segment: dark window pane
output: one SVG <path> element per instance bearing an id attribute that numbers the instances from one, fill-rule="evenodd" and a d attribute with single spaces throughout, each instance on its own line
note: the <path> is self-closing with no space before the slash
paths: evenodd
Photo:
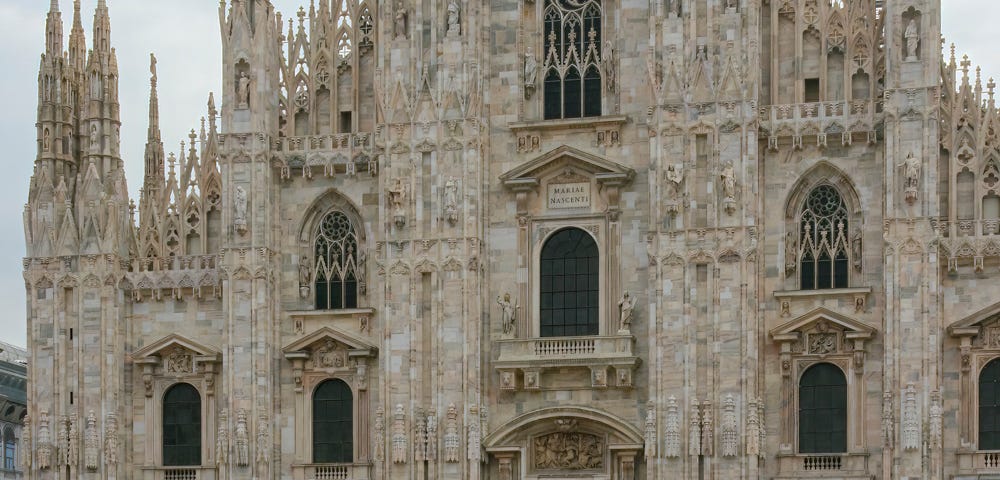
<path id="1" fill-rule="evenodd" d="M 584 80 L 584 117 L 601 116 L 601 76 L 597 69 L 593 67 L 588 70 Z"/>
<path id="2" fill-rule="evenodd" d="M 979 378 L 979 396 L 978 400 L 979 416 L 979 435 L 978 450 L 1000 450 L 1000 360 L 992 360 L 981 372 Z"/>
<path id="3" fill-rule="evenodd" d="M 551 68 L 545 79 L 544 86 L 544 119 L 557 119 L 562 118 L 562 82 L 556 70 Z"/>
<path id="4" fill-rule="evenodd" d="M 338 379 L 324 381 L 316 390 L 313 396 L 313 463 L 349 463 L 353 461 L 353 401 L 352 392 L 345 382 Z"/>
<path id="5" fill-rule="evenodd" d="M 829 363 L 820 363 L 808 369 L 801 378 L 799 388 L 799 410 L 798 414 L 799 426 L 799 453 L 846 453 L 847 408 L 846 379 L 839 368 Z"/>
<path id="6" fill-rule="evenodd" d="M 573 227 L 558 232 L 547 240 L 543 247 L 540 263 L 540 311 L 541 321 L 540 330 L 541 336 L 597 335 L 600 331 L 597 314 L 599 274 L 597 268 L 591 268 L 597 265 L 598 250 L 592 237 L 585 231 Z"/>
<path id="7" fill-rule="evenodd" d="M 189 384 L 181 383 L 170 388 L 164 396 L 163 405 L 163 431 L 162 436 L 163 466 L 189 466 L 201 464 L 201 411 L 200 396 L 195 388 Z"/>

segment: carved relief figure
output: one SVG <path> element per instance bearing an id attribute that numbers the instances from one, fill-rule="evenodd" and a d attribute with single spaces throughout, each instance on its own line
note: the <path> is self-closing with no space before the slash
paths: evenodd
<path id="1" fill-rule="evenodd" d="M 246 72 L 242 72 L 237 82 L 237 108 L 241 109 L 245 109 L 249 108 L 250 96 L 250 86 L 251 80 L 249 76 Z"/>
<path id="2" fill-rule="evenodd" d="M 616 70 L 614 54 L 614 47 L 612 41 L 606 41 L 604 50 L 602 51 L 601 66 L 605 74 L 606 87 L 609 92 L 614 92 L 616 88 L 617 71 Z"/>
<path id="3" fill-rule="evenodd" d="M 33 455 L 31 429 L 31 420 L 30 415 L 25 415 L 22 421 L 23 423 L 21 441 L 21 445 L 19 450 L 20 456 L 20 462 L 24 470 L 30 470 L 32 466 L 32 459 Z"/>
<path id="4" fill-rule="evenodd" d="M 542 469 L 582 470 L 589 469 L 598 469 L 603 467 L 604 449 L 603 439 L 591 434 L 570 432 L 556 432 L 533 439 L 535 468 Z"/>
<path id="5" fill-rule="evenodd" d="M 307 298 L 310 292 L 312 283 L 312 266 L 307 255 L 300 258 L 298 266 L 298 275 L 300 298 Z"/>
<path id="6" fill-rule="evenodd" d="M 678 458 L 681 454 L 681 417 L 676 397 L 672 395 L 667 398 L 665 426 L 665 432 L 664 455 L 668 458 Z"/>
<path id="7" fill-rule="evenodd" d="M 96 125 L 91 125 L 90 134 L 90 146 L 91 152 L 99 152 L 100 148 L 99 136 L 98 129 Z"/>
<path id="8" fill-rule="evenodd" d="M 853 264 L 856 270 L 860 271 L 862 267 L 862 233 L 859 231 L 854 233 L 851 244 L 852 250 Z"/>
<path id="9" fill-rule="evenodd" d="M 701 433 L 699 407 L 699 403 L 696 398 L 692 398 L 690 406 L 688 437 L 688 454 L 692 456 L 696 456 L 701 454 Z"/>
<path id="10" fill-rule="evenodd" d="M 631 296 L 628 290 L 625 290 L 622 297 L 618 303 L 620 318 L 620 333 L 626 333 L 630 332 L 630 326 L 633 318 L 634 308 L 636 304 L 636 298 Z"/>
<path id="11" fill-rule="evenodd" d="M 43 410 L 40 415 L 38 434 L 38 465 L 40 469 L 45 470 L 51 468 L 52 464 L 52 453 L 51 436 L 49 422 L 48 412 Z"/>
<path id="12" fill-rule="evenodd" d="M 247 209 L 248 199 L 246 190 L 241 186 L 236 186 L 234 193 L 234 226 L 237 232 L 241 234 L 245 233 L 247 229 Z"/>
<path id="13" fill-rule="evenodd" d="M 786 276 L 791 276 L 796 272 L 798 264 L 798 237 L 797 233 L 793 231 L 786 232 L 784 247 L 785 247 L 785 272 Z"/>
<path id="14" fill-rule="evenodd" d="M 446 429 L 444 439 L 445 461 L 451 463 L 455 463 L 459 461 L 460 436 L 459 433 L 457 408 L 453 402 L 448 407 L 446 423 Z"/>
<path id="15" fill-rule="evenodd" d="M 468 428 L 467 437 L 467 458 L 470 460 L 479 460 L 481 451 L 481 435 L 480 430 L 481 422 L 485 424 L 477 406 L 473 405 L 469 407 L 469 415 L 467 421 Z"/>
<path id="16" fill-rule="evenodd" d="M 392 451 L 392 459 L 393 463 L 398 464 L 406 463 L 407 451 L 407 443 L 405 427 L 405 413 L 402 404 L 397 404 L 394 409 L 393 422 Z"/>
<path id="17" fill-rule="evenodd" d="M 519 306 L 512 302 L 509 293 L 505 293 L 502 298 L 498 296 L 497 301 L 501 310 L 501 314 L 503 331 L 503 335 L 512 337 L 515 333 L 516 312 Z"/>
<path id="18" fill-rule="evenodd" d="M 393 186 L 388 191 L 388 199 L 396 225 L 400 228 L 405 224 L 406 218 L 405 203 L 406 193 L 406 188 L 402 178 L 397 177 L 394 182 Z"/>
<path id="19" fill-rule="evenodd" d="M 680 4 L 681 0 L 669 0 L 670 5 L 669 10 L 669 15 L 675 18 L 680 15 Z"/>
<path id="20" fill-rule="evenodd" d="M 421 462 L 426 460 L 427 442 L 427 434 L 426 421 L 419 409 L 414 412 L 415 419 L 414 432 L 414 461 Z"/>
<path id="21" fill-rule="evenodd" d="M 921 171 L 921 163 L 919 159 L 915 158 L 912 152 L 901 162 L 896 166 L 903 167 L 904 171 L 905 187 L 905 191 L 906 199 L 910 204 L 914 203 L 917 198 L 917 194 L 919 187 L 919 183 Z"/>
<path id="22" fill-rule="evenodd" d="M 245 409 L 240 409 L 237 414 L 237 419 L 235 427 L 235 438 L 236 460 L 237 466 L 242 467 L 249 466 L 249 443 L 247 421 L 247 414 Z"/>
<path id="23" fill-rule="evenodd" d="M 537 80 L 537 61 L 533 53 L 529 52 L 524 55 L 524 84 L 526 88 L 525 96 L 529 100 L 535 88 Z"/>
<path id="24" fill-rule="evenodd" d="M 915 384 L 907 384 L 904 394 L 902 405 L 902 447 L 906 450 L 917 450 L 920 446 L 920 420 L 917 413 L 917 402 Z"/>
<path id="25" fill-rule="evenodd" d="M 394 32 L 397 39 L 406 39 L 407 10 L 401 1 L 397 2 L 397 6 L 394 18 Z"/>
<path id="26" fill-rule="evenodd" d="M 646 458 L 656 458 L 656 447 L 658 442 L 656 424 L 656 413 L 655 404 L 651 399 L 647 403 L 644 434 L 644 439 L 646 444 L 645 451 Z"/>
<path id="27" fill-rule="evenodd" d="M 447 20 L 448 28 L 447 32 L 448 36 L 455 36 L 461 34 L 460 17 L 460 8 L 456 0 L 450 0 L 447 7 Z"/>
<path id="28" fill-rule="evenodd" d="M 169 354 L 167 358 L 166 367 L 168 373 L 191 373 L 192 369 L 191 356 L 184 350 L 180 348 L 174 348 Z"/>
<path id="29" fill-rule="evenodd" d="M 904 35 L 906 42 L 906 61 L 912 61 L 917 60 L 917 55 L 920 42 L 920 34 L 915 19 L 910 19 L 905 30 Z"/>
<path id="30" fill-rule="evenodd" d="M 86 420 L 85 435 L 85 452 L 84 457 L 86 470 L 95 471 L 98 469 L 99 456 L 99 443 L 100 441 L 96 423 L 96 416 L 92 409 L 88 415 Z"/>
<path id="31" fill-rule="evenodd" d="M 228 409 L 223 409 L 219 415 L 216 448 L 216 458 L 218 466 L 223 466 L 228 463 L 229 443 L 228 418 Z"/>
<path id="32" fill-rule="evenodd" d="M 269 455 L 270 447 L 268 439 L 268 420 L 267 416 L 262 414 L 258 420 L 258 424 L 256 446 L 256 462 L 261 469 L 266 469 L 269 462 Z"/>
<path id="33" fill-rule="evenodd" d="M 427 419 L 426 434 L 426 452 L 427 450 L 426 459 L 432 461 L 437 459 L 438 436 L 437 438 L 438 430 L 438 423 L 436 415 L 428 415 Z"/>
<path id="34" fill-rule="evenodd" d="M 725 457 L 734 457 L 737 455 L 739 435 L 737 421 L 735 400 L 732 394 L 727 394 L 723 402 L 723 409 L 721 441 L 722 441 L 722 455 Z"/>
<path id="35" fill-rule="evenodd" d="M 458 188 L 456 180 L 453 178 L 449 178 L 445 185 L 444 191 L 445 201 L 444 210 L 446 218 L 449 224 L 454 225 L 457 221 L 457 215 L 458 207 L 457 203 L 458 197 Z"/>
<path id="36" fill-rule="evenodd" d="M 384 421 L 385 413 L 383 406 L 379 406 L 376 411 L 374 423 L 374 456 L 375 460 L 380 461 L 384 459 L 385 437 L 385 419 Z"/>
<path id="37" fill-rule="evenodd" d="M 723 166 L 720 176 L 722 183 L 723 194 L 726 201 L 734 201 L 736 196 L 736 181 L 733 163 L 731 161 L 727 161 Z"/>

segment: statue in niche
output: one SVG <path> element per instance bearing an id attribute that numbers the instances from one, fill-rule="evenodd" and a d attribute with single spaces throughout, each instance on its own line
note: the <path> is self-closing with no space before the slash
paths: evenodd
<path id="1" fill-rule="evenodd" d="M 406 39 L 407 10 L 402 2 L 398 2 L 394 18 L 394 31 L 396 39 Z"/>
<path id="2" fill-rule="evenodd" d="M 447 221 L 453 226 L 457 221 L 457 204 L 458 188 L 456 180 L 453 178 L 449 178 L 446 183 L 444 188 L 445 202 L 444 209 Z"/>
<path id="3" fill-rule="evenodd" d="M 681 185 L 684 179 L 683 164 L 668 165 L 665 174 L 666 183 L 665 184 L 666 196 L 668 201 L 667 208 L 667 213 L 675 217 L 679 212 L 679 207 L 682 191 Z"/>
<path id="4" fill-rule="evenodd" d="M 798 238 L 796 232 L 790 231 L 786 233 L 784 249 L 785 247 L 785 270 L 786 276 L 791 276 L 797 270 L 798 252 L 797 242 Z"/>
<path id="5" fill-rule="evenodd" d="M 913 61 L 917 60 L 917 54 L 920 42 L 920 36 L 915 19 L 910 19 L 905 30 L 904 35 L 906 42 L 906 54 L 907 52 L 906 61 Z"/>
<path id="6" fill-rule="evenodd" d="M 631 296 L 628 290 L 625 290 L 618 304 L 620 313 L 620 328 L 619 333 L 624 334 L 630 334 L 630 326 L 633 318 L 634 310 L 637 301 L 635 297 Z"/>
<path id="7" fill-rule="evenodd" d="M 736 188 L 736 181 L 734 167 L 732 161 L 726 161 L 724 164 L 720 175 L 722 183 L 722 187 L 724 198 L 724 205 L 727 213 L 732 214 L 735 210 Z"/>
<path id="8" fill-rule="evenodd" d="M 388 191 L 391 208 L 394 220 L 398 228 L 402 228 L 405 224 L 406 220 L 406 214 L 404 205 L 406 194 L 406 188 L 402 178 L 396 178 L 392 187 Z"/>
<path id="9" fill-rule="evenodd" d="M 244 109 L 249 108 L 250 86 L 251 80 L 249 76 L 246 72 L 242 72 L 237 83 L 237 108 Z"/>
<path id="10" fill-rule="evenodd" d="M 908 156 L 896 166 L 904 168 L 905 188 L 905 193 L 907 202 L 912 204 L 916 201 L 919 184 L 921 169 L 921 163 L 919 159 L 915 158 L 911 151 Z"/>
<path id="11" fill-rule="evenodd" d="M 669 6 L 669 17 L 675 18 L 680 16 L 680 0 L 669 0 L 670 5 Z"/>
<path id="12" fill-rule="evenodd" d="M 732 11 L 736 10 L 736 0 L 726 0 L 726 9 Z"/>
<path id="13" fill-rule="evenodd" d="M 47 127 L 43 130 L 42 149 L 43 152 L 50 152 L 50 131 Z"/>
<path id="14" fill-rule="evenodd" d="M 247 229 L 247 208 L 248 200 L 247 193 L 242 186 L 236 186 L 234 193 L 234 226 L 237 232 L 241 234 L 245 233 Z"/>
<path id="15" fill-rule="evenodd" d="M 617 73 L 615 68 L 614 49 L 613 44 L 610 40 L 606 41 L 604 50 L 602 51 L 601 66 L 604 71 L 606 84 L 608 92 L 614 92 L 616 89 L 616 77 Z"/>
<path id="16" fill-rule="evenodd" d="M 448 36 L 456 36 L 461 33 L 460 16 L 460 9 L 457 0 L 450 0 L 447 7 L 447 20 L 448 28 L 447 32 Z"/>
<path id="17" fill-rule="evenodd" d="M 312 280 L 312 266 L 310 265 L 308 256 L 304 256 L 300 259 L 298 267 L 299 289 L 301 298 L 307 298 L 310 292 Z"/>
<path id="18" fill-rule="evenodd" d="M 503 334 L 509 337 L 513 337 L 515 332 L 516 312 L 518 308 L 518 305 L 511 301 L 510 293 L 505 293 L 502 297 L 498 296 L 497 301 L 501 309 Z"/>
<path id="19" fill-rule="evenodd" d="M 528 52 L 524 56 L 524 75 L 525 97 L 526 99 L 530 99 L 535 89 L 537 80 L 537 62 L 533 53 Z"/>
<path id="20" fill-rule="evenodd" d="M 97 125 L 93 124 L 90 131 L 90 144 L 91 152 L 99 152 L 99 135 Z"/>
<path id="21" fill-rule="evenodd" d="M 855 232 L 852 238 L 852 242 L 851 244 L 852 248 L 853 264 L 856 270 L 860 271 L 862 267 L 862 236 L 861 232 Z"/>

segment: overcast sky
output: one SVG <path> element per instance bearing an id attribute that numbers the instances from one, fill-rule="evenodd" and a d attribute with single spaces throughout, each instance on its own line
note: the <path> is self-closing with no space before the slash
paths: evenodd
<path id="1" fill-rule="evenodd" d="M 167 152 L 176 151 L 191 129 L 200 127 L 199 119 L 205 115 L 208 92 L 220 89 L 221 58 L 217 0 L 108 0 L 112 24 L 112 39 L 119 61 L 123 151 L 131 196 L 135 199 L 141 182 L 147 119 L 149 78 L 148 65 L 150 51 L 157 55 L 162 133 Z M 0 91 L 5 93 L 0 111 L 0 144 L 7 153 L 2 155 L 4 173 L 0 190 L 0 224 L 7 233 L 0 236 L 0 301 L 0 340 L 25 346 L 25 293 L 22 274 L 22 260 L 25 251 L 22 216 L 35 154 L 38 58 L 44 49 L 44 23 L 49 2 L 45 0 L 0 0 L 0 60 L 4 74 L 0 76 Z M 989 20 L 1000 17 L 1000 4 L 994 0 L 948 0 L 944 3 L 943 28 L 948 44 L 955 42 L 959 56 L 967 52 L 975 64 L 983 64 L 983 76 L 1000 75 L 1000 57 L 995 50 L 997 33 L 990 34 Z M 83 20 L 89 46 L 92 40 L 93 11 L 97 0 L 83 0 Z M 274 0 L 277 9 L 288 19 L 307 0 Z M 61 0 L 66 41 L 72 24 L 72 0 Z"/>

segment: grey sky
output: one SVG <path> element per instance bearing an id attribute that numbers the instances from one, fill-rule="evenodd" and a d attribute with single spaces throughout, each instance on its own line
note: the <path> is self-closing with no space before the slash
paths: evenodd
<path id="1" fill-rule="evenodd" d="M 148 64 L 150 51 L 157 54 L 162 133 L 167 152 L 176 151 L 191 129 L 200 127 L 200 118 L 205 115 L 208 92 L 220 89 L 221 58 L 217 0 L 108 0 L 112 24 L 112 39 L 119 61 L 123 151 L 131 196 L 136 197 L 142 179 L 144 143 L 146 137 L 149 78 Z M 25 346 L 25 293 L 22 276 L 24 245 L 22 214 L 35 155 L 35 132 L 38 61 L 44 46 L 44 22 L 49 2 L 44 0 L 0 0 L 0 57 L 4 72 L 0 77 L 0 92 L 4 92 L 5 107 L 0 112 L 0 143 L 8 153 L 4 157 L 4 173 L 0 191 L 0 221 L 8 233 L 0 237 L 0 309 L 7 313 L 0 318 L 0 340 Z M 972 62 L 983 65 L 983 78 L 1000 74 L 1000 56 L 994 52 L 996 38 L 990 38 L 989 19 L 1000 17 L 1000 4 L 994 0 L 944 0 L 943 28 L 948 44 L 955 42 L 959 56 L 967 52 Z M 95 0 L 83 0 L 83 20 L 89 47 Z M 274 5 L 288 18 L 307 0 L 273 0 Z M 72 25 L 72 0 L 61 0 L 66 38 Z"/>

